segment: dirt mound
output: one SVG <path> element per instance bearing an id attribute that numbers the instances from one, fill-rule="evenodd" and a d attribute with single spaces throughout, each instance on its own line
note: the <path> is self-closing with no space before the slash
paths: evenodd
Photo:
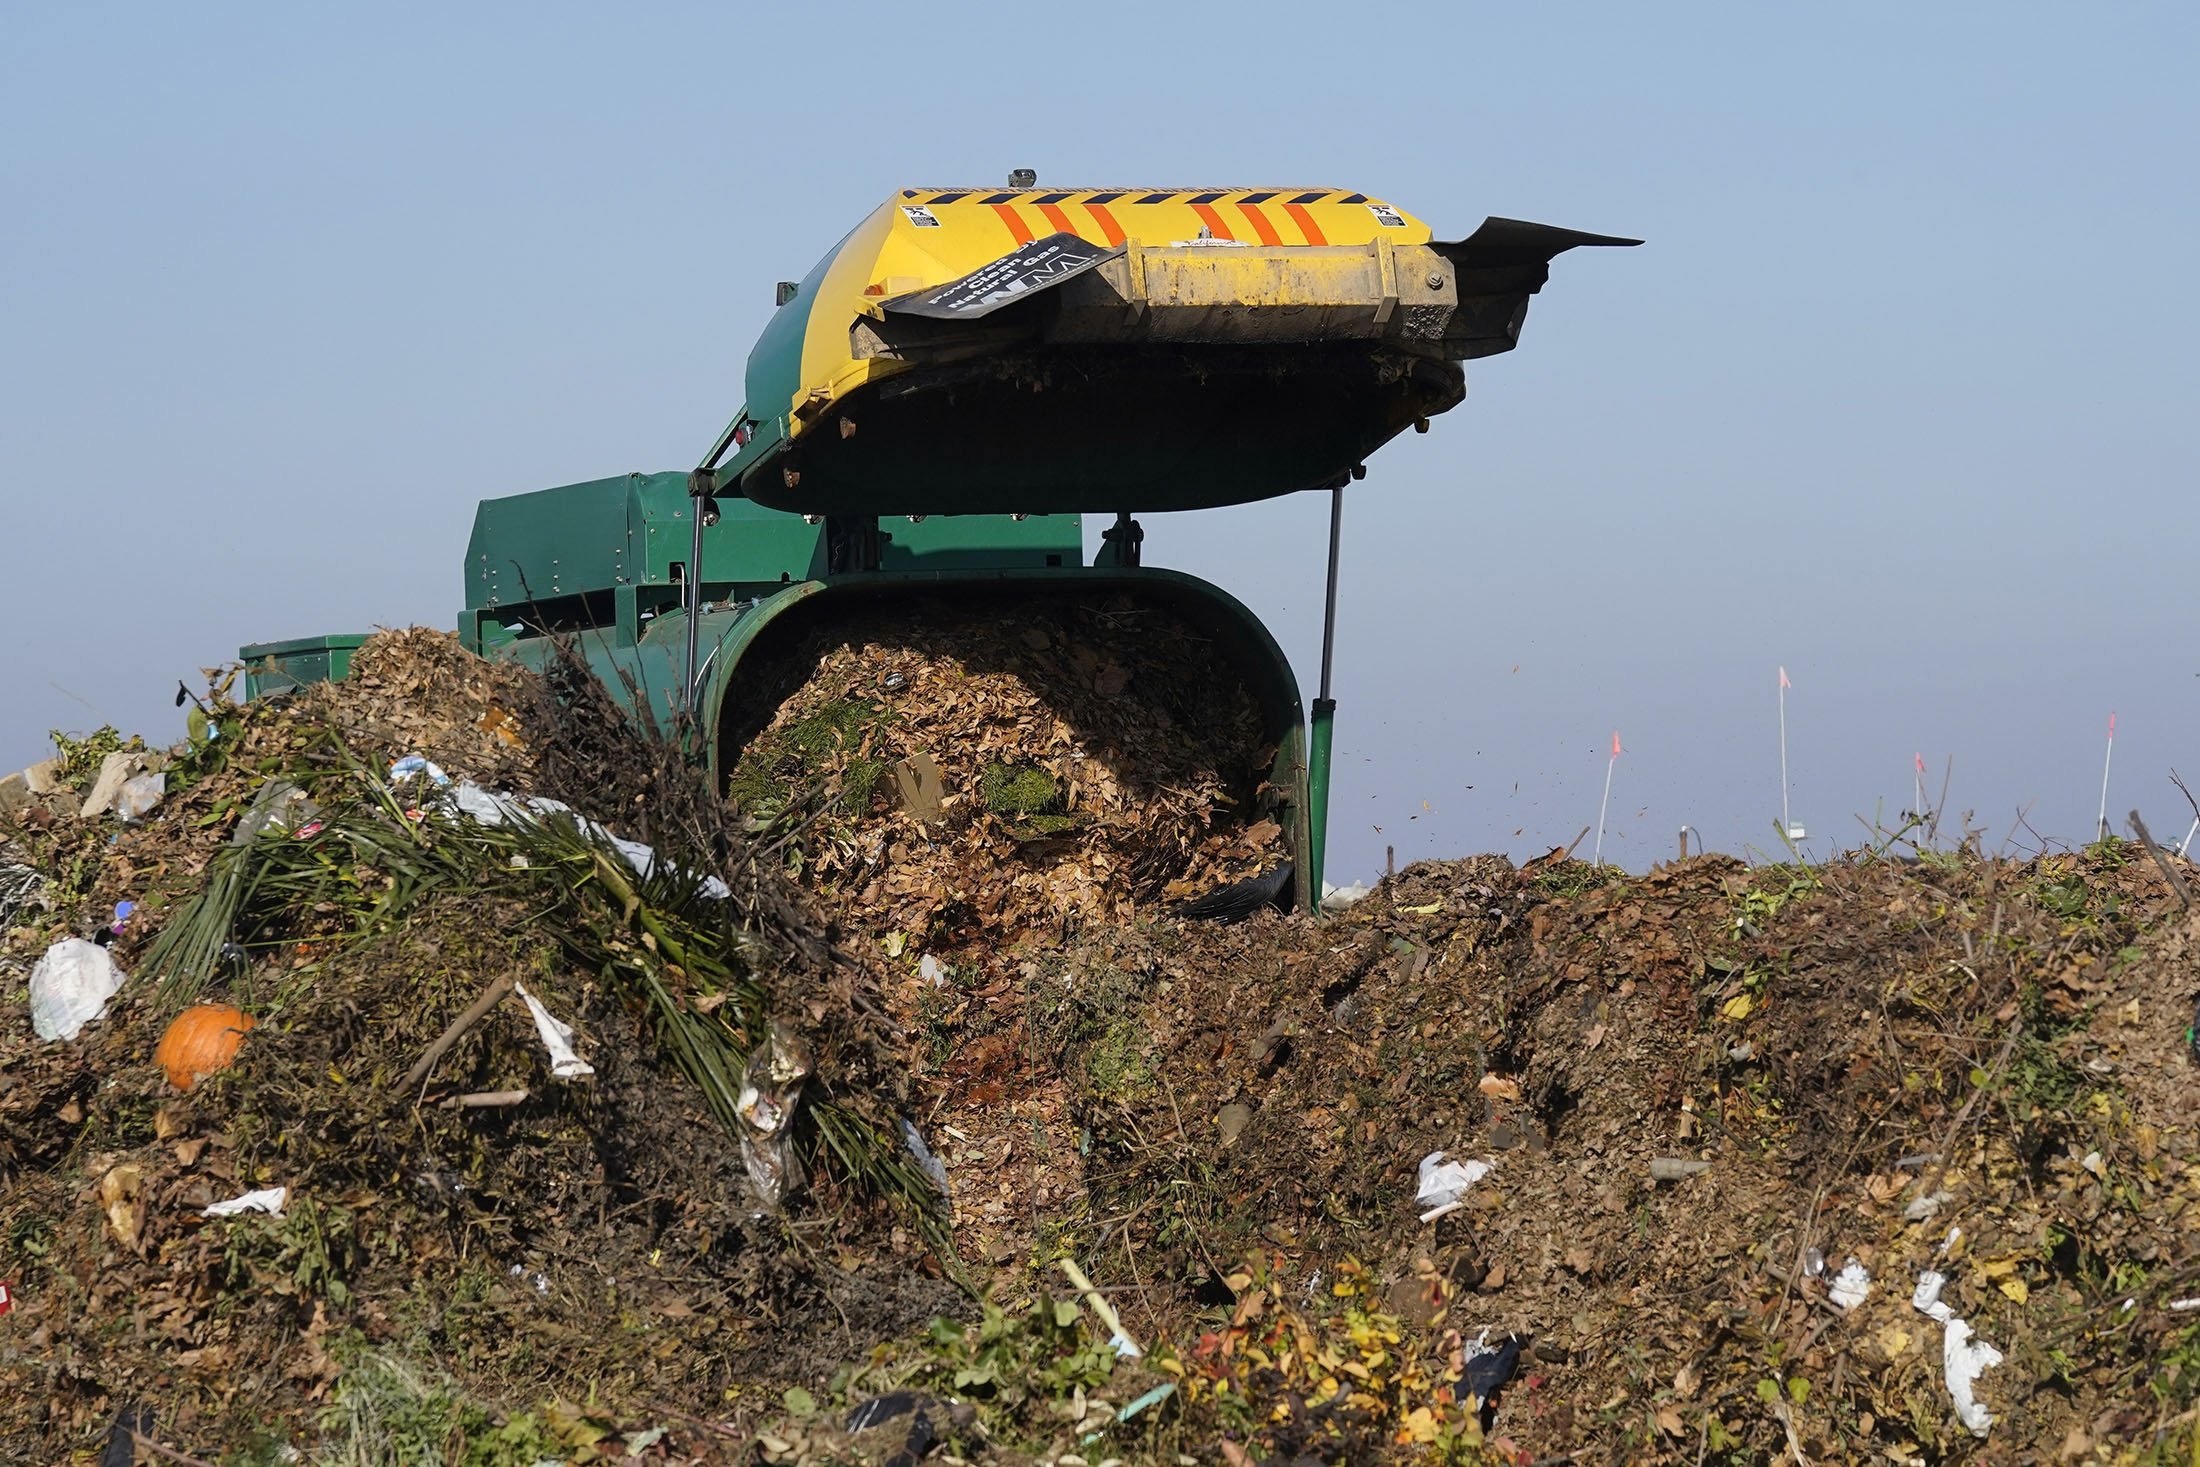
<path id="1" fill-rule="evenodd" d="M 2005 1356 L 1975 1387 L 1995 1418 L 1985 1442 L 1995 1460 L 2092 1460 L 2094 1450 L 2191 1441 L 2200 1249 L 2190 1230 L 2192 917 L 2132 845 L 2018 864 L 1956 857 L 1758 869 L 1710 856 L 1630 878 L 1558 861 L 1520 872 L 1488 860 L 1412 868 L 1337 923 L 1272 920 L 1246 930 L 1097 932 L 1043 972 L 1040 1000 L 1088 1132 L 1089 1258 L 1135 1288 L 1129 1318 L 1181 1340 L 1204 1302 L 1227 1327 L 1185 1361 L 1188 1382 L 1321 1400 L 1326 1366 L 1253 1359 L 1264 1279 L 1302 1310 L 1345 1282 L 1401 1335 L 1382 1389 L 1359 1391 L 1358 1418 L 1249 1428 L 1247 1436 L 1328 1460 L 1468 1438 L 1505 1460 L 1943 1459 L 1972 1449 L 1943 1380 L 1943 1325 L 1911 1300 L 1926 1270 L 1947 1278 L 1942 1301 Z M 1445 1415 L 1424 1383 L 1460 1374 L 1462 1339 L 1530 1341 L 1487 1434 Z M 1414 1202 L 1416 1167 L 1437 1151 L 1490 1165 L 1458 1209 L 1424 1223 Z M 1864 1302 L 1844 1314 L 1828 1288 L 1852 1259 L 1872 1279 Z"/>

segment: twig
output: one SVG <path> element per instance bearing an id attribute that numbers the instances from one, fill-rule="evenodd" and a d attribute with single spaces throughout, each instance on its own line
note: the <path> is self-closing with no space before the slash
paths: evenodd
<path id="1" fill-rule="evenodd" d="M 2170 864 L 2162 851 L 2153 840 L 2138 811 L 2132 810 L 2128 817 L 2131 826 L 2157 867 L 2175 891 L 2185 909 L 2189 911 L 2194 905 L 2192 896 L 2181 875 Z"/>
<path id="2" fill-rule="evenodd" d="M 132 1429 L 130 1435 L 135 1448 L 150 1452 L 159 1457 L 180 1464 L 184 1467 L 218 1467 L 213 1463 L 164 1446 L 142 1433 Z"/>
<path id="3" fill-rule="evenodd" d="M 452 1096 L 441 1103 L 451 1109 L 498 1108 L 516 1105 L 526 1102 L 531 1092 L 525 1088 L 511 1090 L 469 1093 Z"/>
<path id="4" fill-rule="evenodd" d="M 1064 1257 L 1056 1260 L 1056 1266 L 1079 1292 L 1085 1303 L 1111 1333 L 1111 1343 L 1116 1342 L 1118 1353 L 1137 1355 L 1143 1353 L 1125 1330 L 1117 1313 L 1073 1259 Z"/>
<path id="5" fill-rule="evenodd" d="M 2173 768 L 2169 775 L 2170 780 L 2186 798 L 2194 813 L 2195 821 L 2200 823 L 2200 799 L 2196 799 L 2192 791 L 2178 775 Z M 2180 846 L 2180 856 L 2184 849 Z"/>
<path id="6" fill-rule="evenodd" d="M 511 989 L 515 980 L 508 974 L 491 983 L 469 1008 L 459 1015 L 427 1049 L 408 1073 L 399 1089 L 406 1093 L 415 1093 L 440 1059 L 470 1027 L 491 1011 Z"/>
<path id="7" fill-rule="evenodd" d="M 648 1411 L 678 1418 L 693 1426 L 722 1437 L 737 1440 L 746 1440 L 748 1434 L 728 1426 L 701 1418 L 660 1402 L 648 1401 L 643 1404 Z"/>
<path id="8" fill-rule="evenodd" d="M 1977 1087 L 1959 1110 L 1939 1150 L 1940 1158 L 1927 1178 L 1919 1185 L 1919 1196 L 1930 1197 L 1937 1193 L 1951 1159 L 1955 1154 L 1955 1145 L 1978 1102 L 2000 1078 L 2023 1030 L 2023 1018 L 2020 1013 L 2013 1021 L 2008 1034 L 1987 1073 L 1987 1083 Z"/>

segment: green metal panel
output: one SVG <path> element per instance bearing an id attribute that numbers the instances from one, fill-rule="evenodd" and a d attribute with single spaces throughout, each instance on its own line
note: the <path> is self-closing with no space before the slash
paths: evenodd
<path id="1" fill-rule="evenodd" d="M 905 517 L 882 519 L 879 527 L 887 539 L 880 556 L 881 571 L 962 571 L 988 569 L 1076 568 L 1083 562 L 1082 517 L 1072 513 L 1017 518 L 1006 515 L 951 515 L 911 520 Z"/>
<path id="2" fill-rule="evenodd" d="M 338 680 L 348 675 L 353 654 L 366 639 L 366 634 L 335 634 L 247 645 L 238 652 L 246 673 L 246 697 L 254 698 L 323 681 Z"/>
<path id="3" fill-rule="evenodd" d="M 638 639 L 645 624 L 679 607 L 692 547 L 692 502 L 682 473 L 629 474 L 481 502 L 468 549 L 462 637 L 477 651 L 512 640 L 518 628 L 572 632 L 601 627 L 627 643 Z M 946 572 L 991 568 L 1074 568 L 1082 555 L 1082 525 L 1078 515 L 1016 517 L 1002 515 L 891 519 L 881 523 L 883 570 Z M 787 585 L 826 574 L 823 527 L 802 517 L 731 496 L 719 501 L 720 520 L 704 530 L 703 595 L 706 602 L 757 599 Z"/>
<path id="4" fill-rule="evenodd" d="M 629 578 L 627 506 L 632 479 L 623 476 L 480 501 L 466 556 L 466 604 L 470 607 L 522 606 L 531 600 L 548 600 L 623 583 Z"/>

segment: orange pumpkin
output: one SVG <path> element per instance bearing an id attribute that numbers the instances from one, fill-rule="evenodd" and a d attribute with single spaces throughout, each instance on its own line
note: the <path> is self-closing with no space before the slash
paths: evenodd
<path id="1" fill-rule="evenodd" d="M 232 1005 L 202 1002 L 184 1010 L 170 1025 L 156 1049 L 154 1059 L 165 1071 L 170 1084 L 186 1092 L 200 1079 L 226 1068 L 236 1057 L 246 1032 L 255 1026 L 255 1019 Z"/>

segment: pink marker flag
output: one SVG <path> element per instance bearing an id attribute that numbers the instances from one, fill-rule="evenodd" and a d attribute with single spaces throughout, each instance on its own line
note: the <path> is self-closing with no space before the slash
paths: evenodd
<path id="1" fill-rule="evenodd" d="M 1612 739 L 1612 757 L 1615 759 L 1621 755 L 1622 749 L 1619 731 L 1615 730 Z"/>
<path id="2" fill-rule="evenodd" d="M 1791 687 L 1791 683 L 1787 673 L 1783 665 L 1779 667 L 1779 686 L 1783 689 L 1787 689 Z"/>

